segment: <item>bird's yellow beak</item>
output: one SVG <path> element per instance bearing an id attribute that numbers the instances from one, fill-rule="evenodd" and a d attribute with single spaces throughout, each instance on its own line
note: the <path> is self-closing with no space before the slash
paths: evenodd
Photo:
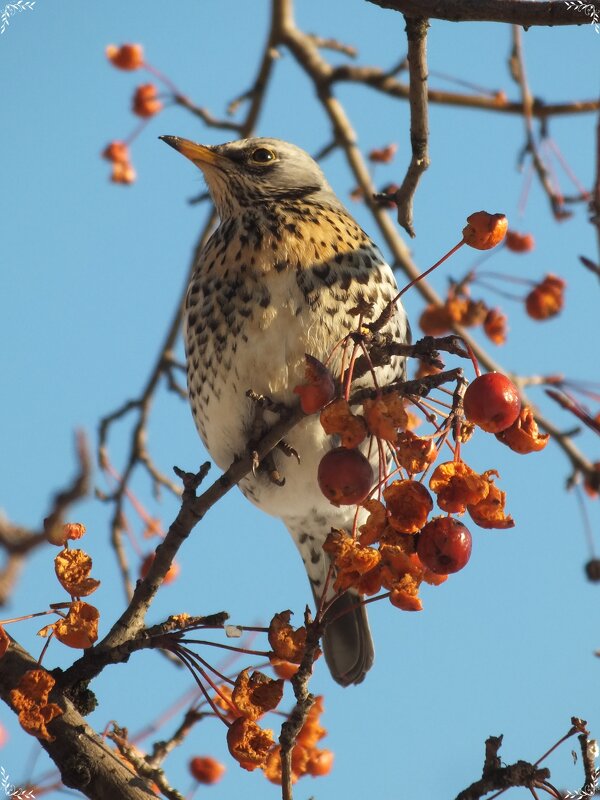
<path id="1" fill-rule="evenodd" d="M 223 166 L 230 162 L 226 157 L 216 152 L 211 148 L 176 136 L 165 135 L 158 137 L 164 141 L 191 161 L 197 166 L 202 169 L 206 166 Z"/>

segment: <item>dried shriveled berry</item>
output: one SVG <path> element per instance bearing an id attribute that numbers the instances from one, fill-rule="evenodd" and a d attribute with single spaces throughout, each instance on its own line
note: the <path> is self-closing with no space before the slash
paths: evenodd
<path id="1" fill-rule="evenodd" d="M 497 308 L 493 308 L 488 311 L 483 324 L 483 328 L 486 335 L 495 345 L 503 345 L 506 341 L 508 328 L 506 315 Z"/>
<path id="2" fill-rule="evenodd" d="M 523 407 L 514 423 L 508 428 L 495 435 L 497 439 L 514 451 L 520 454 L 526 454 L 540 451 L 545 448 L 550 438 L 550 434 L 540 434 L 532 409 L 529 407 Z"/>
<path id="3" fill-rule="evenodd" d="M 565 281 L 554 275 L 550 274 L 545 277 L 543 281 L 535 287 L 525 298 L 525 306 L 527 314 L 532 318 L 539 321 L 549 319 L 557 315 L 562 309 L 564 305 L 564 297 Z"/>
<path id="4" fill-rule="evenodd" d="M 424 309 L 419 320 L 419 325 L 421 329 L 426 335 L 435 336 L 439 336 L 444 334 L 450 330 L 452 325 L 452 319 L 446 306 L 444 305 L 430 304 Z"/>
<path id="5" fill-rule="evenodd" d="M 159 100 L 157 87 L 154 84 L 150 83 L 139 86 L 135 91 L 132 102 L 132 110 L 134 114 L 143 118 L 148 118 L 160 112 L 163 107 L 163 103 Z"/>
<path id="6" fill-rule="evenodd" d="M 508 230 L 506 234 L 506 248 L 513 252 L 520 253 L 529 252 L 533 250 L 535 246 L 535 240 L 531 233 L 522 234 L 512 230 Z"/>
<path id="7" fill-rule="evenodd" d="M 376 163 L 388 163 L 392 161 L 397 151 L 398 147 L 397 143 L 392 143 L 381 148 L 376 148 L 370 151 L 368 157 L 371 162 Z"/>
<path id="8" fill-rule="evenodd" d="M 225 766 L 214 758 L 207 756 L 196 756 L 189 761 L 189 770 L 192 776 L 201 784 L 210 785 L 217 783 L 222 777 L 225 771 Z"/>
<path id="9" fill-rule="evenodd" d="M 130 163 L 114 162 L 110 178 L 111 182 L 121 184 L 129 185 L 134 183 L 136 179 L 136 171 Z"/>
<path id="10" fill-rule="evenodd" d="M 310 753 L 306 767 L 306 772 L 314 777 L 328 775 L 332 768 L 334 759 L 334 755 L 332 751 L 328 749 L 319 749 L 315 748 Z"/>
<path id="11" fill-rule="evenodd" d="M 120 46 L 110 45 L 106 46 L 106 56 L 115 67 L 129 71 L 138 69 L 144 64 L 143 49 L 141 45 L 137 44 L 124 44 Z"/>
<path id="12" fill-rule="evenodd" d="M 110 142 L 102 152 L 101 157 L 114 163 L 128 163 L 130 159 L 129 149 L 126 143 L 121 141 L 117 140 Z"/>
<path id="13" fill-rule="evenodd" d="M 475 249 L 484 250 L 491 249 L 501 242 L 505 237 L 508 226 L 508 222 L 505 214 L 493 214 L 483 211 L 472 213 L 467 219 L 467 224 L 463 230 L 463 238 L 464 242 Z"/>
<path id="14" fill-rule="evenodd" d="M 329 435 L 336 435 L 340 436 L 342 446 L 351 449 L 356 447 L 367 437 L 367 427 L 364 418 L 353 413 L 347 400 L 341 397 L 332 401 L 321 411 L 320 422 L 325 432 Z"/>
<path id="15" fill-rule="evenodd" d="M 426 522 L 427 518 L 433 507 L 433 501 L 426 487 L 417 481 L 409 480 L 397 480 L 388 485 L 383 492 L 389 514 L 388 524 L 397 532 L 410 534 L 418 532 Z"/>
<path id="16" fill-rule="evenodd" d="M 162 583 L 166 585 L 173 582 L 178 576 L 181 568 L 177 562 L 173 561 L 163 579 Z M 155 559 L 155 553 L 151 552 L 145 556 L 140 568 L 140 576 L 142 579 L 146 577 Z"/>

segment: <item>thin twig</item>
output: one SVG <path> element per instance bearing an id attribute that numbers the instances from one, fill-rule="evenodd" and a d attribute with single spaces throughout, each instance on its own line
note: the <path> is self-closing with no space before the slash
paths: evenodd
<path id="1" fill-rule="evenodd" d="M 553 212 L 557 219 L 565 215 L 563 198 L 556 190 L 552 183 L 550 174 L 540 155 L 534 135 L 532 118 L 533 98 L 527 81 L 522 41 L 522 32 L 520 26 L 514 25 L 512 29 L 513 37 L 513 45 L 510 60 L 511 71 L 514 78 L 520 88 L 523 107 L 523 115 L 525 127 L 526 141 L 524 151 L 530 154 L 535 171 L 548 198 Z"/>
<path id="2" fill-rule="evenodd" d="M 394 195 L 398 208 L 397 213 L 398 221 L 411 237 L 415 236 L 413 221 L 413 203 L 416 190 L 421 177 L 430 164 L 428 146 L 427 61 L 427 30 L 429 26 L 428 20 L 424 18 L 414 18 L 406 16 L 406 33 L 408 44 L 408 53 L 410 88 L 409 100 L 410 108 L 410 135 L 412 154 L 407 172 L 401 185 Z"/>
<path id="3" fill-rule="evenodd" d="M 292 752 L 298 736 L 315 701 L 314 697 L 309 691 L 309 682 L 312 675 L 313 665 L 318 648 L 322 631 L 319 625 L 313 623 L 308 607 L 305 612 L 305 623 L 307 634 L 305 650 L 300 666 L 291 681 L 294 692 L 296 703 L 287 720 L 283 723 L 279 740 L 281 747 L 282 789 L 282 800 L 292 800 Z"/>
<path id="4" fill-rule="evenodd" d="M 410 95 L 410 86 L 396 79 L 394 73 L 385 71 L 381 67 L 353 65 L 346 64 L 334 67 L 328 77 L 328 83 L 349 82 L 365 85 L 391 97 L 399 99 L 408 99 Z M 427 93 L 428 103 L 481 110 L 514 115 L 524 115 L 523 102 L 507 100 L 501 93 L 491 97 L 489 94 L 477 95 L 446 91 L 428 88 Z M 543 120 L 555 116 L 595 112 L 600 108 L 600 100 L 592 99 L 546 104 L 534 98 L 530 112 L 534 118 Z"/>

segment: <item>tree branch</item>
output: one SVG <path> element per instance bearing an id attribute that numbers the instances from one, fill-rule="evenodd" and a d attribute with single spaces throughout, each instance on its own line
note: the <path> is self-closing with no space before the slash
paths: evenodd
<path id="1" fill-rule="evenodd" d="M 408 53 L 410 88 L 409 98 L 410 108 L 410 134 L 412 153 L 411 161 L 405 177 L 394 198 L 398 206 L 397 215 L 399 223 L 411 237 L 415 236 L 413 224 L 413 203 L 416 190 L 421 177 L 430 164 L 428 144 L 427 67 L 427 31 L 429 24 L 427 19 L 410 17 L 406 16 L 406 32 L 408 43 Z"/>
<path id="2" fill-rule="evenodd" d="M 49 731 L 56 738 L 50 742 L 44 741 L 40 742 L 60 770 L 61 780 L 65 786 L 79 791 L 93 800 L 105 800 L 112 797 L 122 800 L 156 800 L 156 796 L 148 784 L 137 776 L 131 769 L 102 738 L 95 733 L 65 694 L 55 689 L 49 699 L 60 706 L 63 713 L 51 722 Z M 39 664 L 22 648 L 14 640 L 3 658 L 0 673 L 0 696 L 11 709 L 10 692 L 16 686 L 26 671 L 39 668 Z"/>
<path id="3" fill-rule="evenodd" d="M 564 0 L 554 0 L 550 2 L 539 2 L 535 0 L 367 0 L 375 5 L 409 15 L 440 19 L 455 22 L 479 21 L 496 22 L 520 25 L 526 28 L 533 26 L 579 25 L 589 23 L 589 18 L 575 9 L 569 8 Z M 589 3 L 600 14 L 600 1 Z"/>

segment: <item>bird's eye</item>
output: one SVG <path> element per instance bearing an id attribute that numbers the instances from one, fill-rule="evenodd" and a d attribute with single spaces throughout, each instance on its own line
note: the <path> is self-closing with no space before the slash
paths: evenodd
<path id="1" fill-rule="evenodd" d="M 261 147 L 254 150 L 251 156 L 252 161 L 259 163 L 266 163 L 275 160 L 275 155 L 273 151 L 267 148 Z"/>

